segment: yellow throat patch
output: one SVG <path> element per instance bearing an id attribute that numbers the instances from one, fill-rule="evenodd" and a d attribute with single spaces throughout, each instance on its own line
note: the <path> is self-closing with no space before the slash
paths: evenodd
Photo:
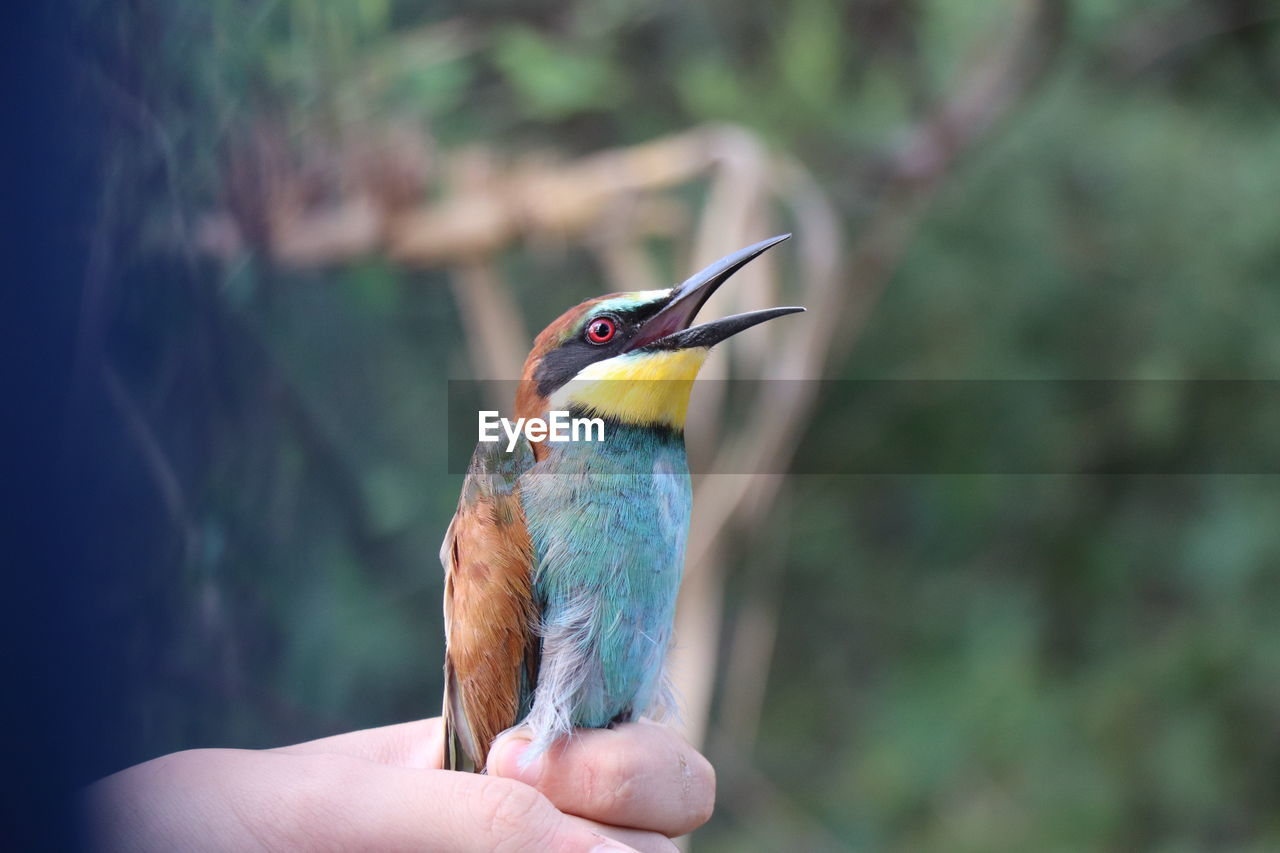
<path id="1" fill-rule="evenodd" d="M 682 430 L 686 419 L 692 385 L 710 350 L 706 348 L 684 349 L 629 353 L 589 365 L 551 396 L 550 409 L 558 411 L 580 406 L 590 417 L 612 417 L 626 424 L 667 426 Z"/>

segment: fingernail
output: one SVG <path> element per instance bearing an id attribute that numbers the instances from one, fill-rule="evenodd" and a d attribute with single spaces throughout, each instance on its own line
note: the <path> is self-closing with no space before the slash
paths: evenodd
<path id="1" fill-rule="evenodd" d="M 541 772 L 540 761 L 534 761 L 526 765 L 523 759 L 531 745 L 531 739 L 518 734 L 512 734 L 499 739 L 490 751 L 489 771 L 495 775 L 519 780 L 531 784 L 536 781 Z"/>
<path id="2" fill-rule="evenodd" d="M 635 849 L 633 848 L 609 842 L 605 842 L 593 847 L 590 853 L 636 853 Z"/>

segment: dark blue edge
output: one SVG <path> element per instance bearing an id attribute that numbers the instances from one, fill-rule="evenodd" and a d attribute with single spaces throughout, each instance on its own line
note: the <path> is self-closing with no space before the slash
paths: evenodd
<path id="1" fill-rule="evenodd" d="M 91 503 L 103 459 L 114 452 L 113 431 L 102 429 L 101 407 L 90 393 L 72 408 L 78 314 L 84 290 L 102 144 L 103 121 L 81 94 L 74 28 L 78 5 L 60 0 L 0 5 L 0 30 L 6 37 L 0 56 L 0 116 L 4 120 L 0 161 L 0 245 L 4 362 L 0 377 L 4 453 L 0 477 L 5 496 L 0 554 L 4 585 L 0 593 L 0 642 L 6 661 L 0 713 L 4 792 L 0 799 L 0 849 L 65 851 L 81 847 L 75 800 L 77 789 L 102 768 L 112 729 L 119 733 L 118 698 L 128 686 L 111 683 L 112 664 L 89 628 L 97 595 L 128 559 L 128 554 L 102 545 L 109 530 L 134 520 L 127 502 L 104 511 Z M 90 376 L 96 364 L 82 362 L 79 367 Z"/>

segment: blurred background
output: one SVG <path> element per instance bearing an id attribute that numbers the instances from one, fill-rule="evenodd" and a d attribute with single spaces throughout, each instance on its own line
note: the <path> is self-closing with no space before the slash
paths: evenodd
<path id="1" fill-rule="evenodd" d="M 95 526 L 84 547 L 85 655 L 95 663 L 78 731 L 93 747 L 86 778 L 179 748 L 273 745 L 439 713 L 442 644 L 438 547 L 461 487 L 444 456 L 448 379 L 511 379 L 535 332 L 570 305 L 600 292 L 670 285 L 724 253 L 784 230 L 797 235 L 725 290 L 709 311 L 805 303 L 805 322 L 771 324 L 712 361 L 709 376 L 843 380 L 1021 380 L 1027 396 L 1055 394 L 1053 380 L 1276 379 L 1280 362 L 1280 10 L 1266 0 L 798 0 L 794 2 L 420 2 L 416 0 L 87 0 L 74 4 L 76 100 L 98 143 L 83 241 L 67 473 Z M 675 664 L 690 730 L 720 771 L 718 812 L 692 839 L 696 851 L 1280 850 L 1280 485 L 1274 476 L 1129 473 L 700 476 Z M 702 389 L 688 439 L 695 457 L 733 459 L 734 471 L 821 471 L 841 454 L 851 420 L 876 431 L 853 382 L 767 383 L 746 400 Z M 1173 437 L 1195 413 L 1186 386 L 1174 383 L 1125 414 Z M 976 410 L 961 425 L 977 456 L 1000 453 L 1001 427 Z M 1095 470 L 1124 469 L 1125 447 L 1104 433 L 1080 452 Z M 954 423 L 924 423 L 896 436 L 899 454 L 949 440 Z"/>

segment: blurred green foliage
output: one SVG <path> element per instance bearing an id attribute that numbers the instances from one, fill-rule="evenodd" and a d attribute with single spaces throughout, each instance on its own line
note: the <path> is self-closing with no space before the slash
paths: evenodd
<path id="1" fill-rule="evenodd" d="M 154 543 L 117 601 L 104 602 L 104 630 L 131 650 L 140 736 L 127 761 L 194 745 L 266 745 L 431 714 L 438 708 L 441 643 L 437 549 L 460 485 L 444 468 L 444 379 L 469 375 L 444 274 L 406 271 L 375 258 L 313 273 L 286 272 L 257 257 L 228 269 L 172 252 L 171 234 L 222 200 L 225 159 L 255 116 L 270 115 L 302 146 L 314 134 L 391 119 L 420 123 L 444 146 L 473 142 L 584 152 L 722 119 L 748 126 L 807 165 L 836 199 L 852 238 L 874 212 L 874 157 L 983 47 L 1008 14 L 1004 3 L 804 0 L 784 6 L 754 2 L 419 3 L 402 0 L 85 1 L 86 81 L 116 134 L 103 174 L 104 218 L 119 279 L 104 322 L 110 355 L 181 484 L 181 505 L 164 508 L 172 538 Z M 786 542 L 778 634 L 754 762 L 784 800 L 751 800 L 722 775 L 722 809 L 698 839 L 700 849 L 1041 850 L 1280 849 L 1280 486 L 1273 477 L 936 477 L 794 478 L 783 521 L 762 535 Z M 1280 370 L 1280 87 L 1280 23 L 1249 2 L 1236 25 L 1195 28 L 1214 4 L 1091 0 L 1073 4 L 1069 33 L 1050 76 L 1018 113 L 950 175 L 839 376 L 871 378 L 1273 378 Z M 599 288 L 591 264 L 571 252 L 560 263 L 513 256 L 505 262 L 533 329 Z M 858 399 L 825 399 L 800 453 L 808 471 L 840 451 L 841 429 Z M 730 566 L 731 620 L 737 582 L 754 574 L 746 552 Z M 1177 400 L 1142 414 L 1158 427 L 1180 411 Z"/>

